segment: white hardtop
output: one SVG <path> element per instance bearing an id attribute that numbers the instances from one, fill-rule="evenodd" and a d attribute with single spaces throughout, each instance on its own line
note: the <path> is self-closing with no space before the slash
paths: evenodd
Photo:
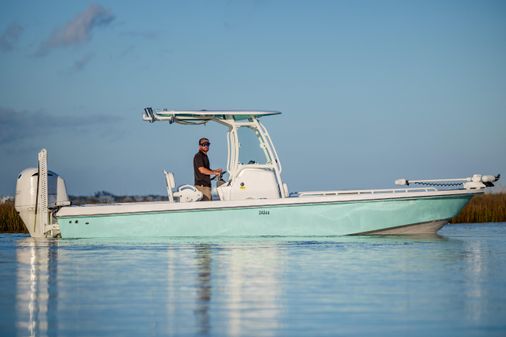
<path id="1" fill-rule="evenodd" d="M 204 123 L 211 120 L 233 120 L 238 121 L 267 116 L 278 115 L 282 113 L 277 111 L 243 110 L 174 110 L 164 109 L 155 111 L 152 107 L 147 107 L 144 110 L 143 120 L 151 122 L 158 121 L 169 121 L 170 123 L 179 122 L 183 123 L 186 122 L 202 122 Z"/>

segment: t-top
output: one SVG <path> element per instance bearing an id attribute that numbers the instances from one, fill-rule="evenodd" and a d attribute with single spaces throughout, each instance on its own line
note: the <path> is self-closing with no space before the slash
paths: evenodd
<path id="1" fill-rule="evenodd" d="M 193 163 L 194 167 L 194 171 L 195 185 L 201 185 L 211 187 L 211 180 L 209 175 L 202 174 L 198 169 L 199 167 L 203 167 L 209 169 L 210 169 L 210 165 L 208 156 L 204 153 L 200 151 L 194 156 Z"/>

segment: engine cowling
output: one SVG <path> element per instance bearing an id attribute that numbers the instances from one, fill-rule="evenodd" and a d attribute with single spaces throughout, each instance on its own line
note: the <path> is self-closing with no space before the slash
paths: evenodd
<path id="1" fill-rule="evenodd" d="M 32 236 L 34 236 L 35 232 L 36 213 L 39 176 L 39 172 L 37 168 L 28 168 L 20 172 L 17 179 L 16 187 L 15 208 Z M 66 190 L 64 179 L 54 172 L 48 171 L 47 189 L 48 193 L 48 209 L 51 210 L 63 206 L 69 205 L 70 203 Z"/>

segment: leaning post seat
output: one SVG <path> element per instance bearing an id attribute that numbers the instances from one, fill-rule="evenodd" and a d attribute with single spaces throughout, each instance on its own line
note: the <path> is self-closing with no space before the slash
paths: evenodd
<path id="1" fill-rule="evenodd" d="M 175 181 L 173 173 L 165 170 L 163 171 L 164 173 L 165 179 L 166 181 L 167 191 L 169 202 L 174 202 L 174 196 L 172 190 L 175 186 Z"/>
<path id="2" fill-rule="evenodd" d="M 175 187 L 175 179 L 173 173 L 168 171 L 164 170 L 164 173 L 167 187 L 167 191 L 169 202 L 173 203 L 176 199 L 179 202 L 192 202 L 201 200 L 203 196 L 202 192 L 198 191 L 194 186 L 190 185 L 183 185 L 179 187 L 177 192 L 172 192 Z"/>

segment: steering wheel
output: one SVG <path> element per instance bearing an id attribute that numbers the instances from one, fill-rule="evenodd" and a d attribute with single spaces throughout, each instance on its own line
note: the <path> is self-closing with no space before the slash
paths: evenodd
<path id="1" fill-rule="evenodd" d="M 219 174 L 220 179 L 226 172 L 227 174 L 227 171 L 222 171 L 220 175 Z M 211 180 L 211 181 L 217 178 L 218 176 L 218 175 L 216 175 L 212 177 Z"/>

